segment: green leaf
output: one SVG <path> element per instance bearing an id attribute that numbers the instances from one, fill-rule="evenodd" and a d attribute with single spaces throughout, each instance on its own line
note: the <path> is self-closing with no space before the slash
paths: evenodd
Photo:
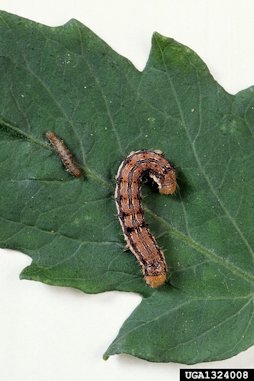
<path id="1" fill-rule="evenodd" d="M 0 247 L 20 250 L 32 257 L 32 265 L 22 271 L 21 278 L 35 280 L 54 285 L 75 287 L 89 293 L 116 290 L 138 292 L 144 296 L 141 303 L 123 325 L 117 337 L 106 352 L 105 357 L 118 353 L 126 353 L 152 361 L 191 363 L 224 359 L 243 351 L 254 343 L 254 306 L 253 200 L 254 188 L 253 165 L 254 88 L 247 89 L 234 96 L 225 92 L 212 77 L 205 65 L 193 51 L 173 40 L 154 33 L 149 61 L 143 72 L 138 72 L 129 61 L 120 56 L 83 25 L 73 19 L 62 27 L 51 28 L 2 12 L 0 16 L 0 172 L 1 183 L 0 204 Z M 151 289 L 145 284 L 138 264 L 131 252 L 125 252 L 123 236 L 117 219 L 113 196 L 115 182 L 114 177 L 121 162 L 126 155 L 140 149 L 160 149 L 176 167 L 179 189 L 176 195 L 169 197 L 160 195 L 145 184 L 142 189 L 145 217 L 160 246 L 164 249 L 171 276 L 166 285 L 156 290 Z M 71 177 L 64 169 L 45 137 L 47 130 L 52 130 L 64 140 L 85 172 L 85 176 L 79 179 Z"/>

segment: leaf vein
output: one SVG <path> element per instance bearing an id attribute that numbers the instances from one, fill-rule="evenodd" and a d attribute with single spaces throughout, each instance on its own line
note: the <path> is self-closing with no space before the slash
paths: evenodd
<path id="1" fill-rule="evenodd" d="M 219 197 L 213 186 L 200 161 L 195 145 L 193 145 L 184 115 L 180 100 L 170 74 L 169 73 L 168 68 L 166 64 L 163 52 L 159 43 L 156 38 L 156 41 L 161 53 L 162 60 L 168 80 L 171 89 L 179 111 L 180 116 L 185 132 L 193 153 L 195 159 L 202 174 L 215 198 L 227 217 L 229 221 L 233 226 L 241 238 L 248 250 L 252 257 L 254 262 L 254 253 L 249 243 L 236 222 L 229 212 L 225 205 Z"/>

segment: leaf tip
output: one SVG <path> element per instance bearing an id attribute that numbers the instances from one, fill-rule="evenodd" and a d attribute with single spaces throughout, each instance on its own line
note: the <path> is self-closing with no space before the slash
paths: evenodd
<path id="1" fill-rule="evenodd" d="M 108 352 L 105 352 L 103 355 L 103 360 L 106 361 L 108 360 L 110 356 L 106 353 Z"/>
<path id="2" fill-rule="evenodd" d="M 28 274 L 27 273 L 27 269 L 31 266 L 27 266 L 29 267 L 24 268 L 20 274 L 19 277 L 20 280 L 31 280 L 31 276 L 30 278 Z"/>
<path id="3" fill-rule="evenodd" d="M 176 42 L 173 38 L 167 37 L 163 35 L 156 31 L 154 33 L 153 31 L 152 38 L 152 44 L 157 43 L 165 44 L 165 43 L 167 44 L 172 43 L 176 43 Z"/>

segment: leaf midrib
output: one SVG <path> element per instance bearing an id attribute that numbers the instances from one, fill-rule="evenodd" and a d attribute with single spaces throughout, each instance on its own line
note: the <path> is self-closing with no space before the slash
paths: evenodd
<path id="1" fill-rule="evenodd" d="M 185 243 L 196 250 L 200 253 L 211 259 L 212 261 L 216 262 L 239 277 L 250 282 L 254 282 L 254 276 L 246 272 L 237 266 L 228 261 L 226 261 L 204 246 L 197 242 L 192 238 L 186 235 L 177 229 L 163 218 L 154 213 L 150 208 L 144 207 L 144 210 L 153 217 L 157 221 L 164 224 L 167 228 L 169 232 L 173 235 L 179 240 Z M 113 185 L 100 177 L 96 172 L 86 167 L 85 169 L 88 176 L 98 183 L 113 191 Z M 30 139 L 30 135 L 24 134 L 23 135 L 34 144 L 40 144 L 43 148 L 50 149 L 49 145 L 42 142 L 36 139 Z M 4 126 L 12 128 L 11 124 L 6 122 Z M 19 129 L 15 128 L 18 132 L 22 134 L 22 133 Z"/>

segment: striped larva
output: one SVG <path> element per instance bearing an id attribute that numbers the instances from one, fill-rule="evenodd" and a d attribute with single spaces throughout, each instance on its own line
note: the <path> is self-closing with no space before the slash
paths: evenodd
<path id="1" fill-rule="evenodd" d="M 80 177 L 82 175 L 82 171 L 81 170 L 74 161 L 73 157 L 71 153 L 64 143 L 54 132 L 50 131 L 49 130 L 46 134 L 46 135 L 49 141 L 59 156 L 60 159 L 68 172 L 72 175 L 76 177 Z"/>
<path id="2" fill-rule="evenodd" d="M 126 159 L 120 164 L 116 178 L 115 200 L 119 219 L 127 245 L 140 263 L 145 280 L 148 285 L 154 288 L 160 286 L 166 281 L 167 273 L 167 267 L 164 255 L 162 251 L 158 246 L 155 239 L 149 230 L 144 220 L 144 214 L 141 202 L 141 182 L 144 175 L 148 174 L 157 184 L 161 194 L 173 194 L 176 189 L 176 175 L 173 167 L 164 157 L 161 151 L 144 150 L 130 153 Z"/>

